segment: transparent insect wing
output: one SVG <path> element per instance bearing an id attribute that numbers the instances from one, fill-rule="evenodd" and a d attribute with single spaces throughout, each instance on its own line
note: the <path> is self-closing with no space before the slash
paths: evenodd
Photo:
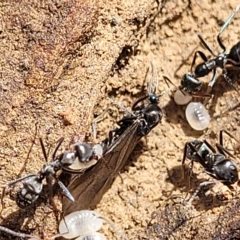
<path id="1" fill-rule="evenodd" d="M 92 232 L 94 233 L 85 234 L 75 239 L 76 240 L 107 240 L 107 239 L 102 233 L 96 232 Z"/>
<path id="2" fill-rule="evenodd" d="M 64 220 L 62 219 L 59 225 L 59 233 L 66 239 L 70 239 L 75 238 L 79 236 L 86 235 L 90 233 L 95 232 L 101 229 L 103 223 L 103 219 L 100 218 L 99 214 L 94 211 L 84 210 L 80 211 L 77 211 L 70 214 L 64 217 Z"/>
<path id="3" fill-rule="evenodd" d="M 150 72 L 151 76 L 148 84 L 148 94 L 149 96 L 154 95 L 154 97 L 159 86 L 159 81 L 155 66 L 152 61 L 151 64 L 151 74 Z"/>

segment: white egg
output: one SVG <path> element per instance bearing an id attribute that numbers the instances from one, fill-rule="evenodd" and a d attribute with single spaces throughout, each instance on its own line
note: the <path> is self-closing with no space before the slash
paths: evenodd
<path id="1" fill-rule="evenodd" d="M 103 221 L 99 214 L 94 211 L 84 210 L 81 211 L 77 211 L 70 214 L 64 217 L 64 221 L 62 219 L 59 225 L 59 233 L 66 239 L 70 239 L 75 238 L 79 236 L 90 234 L 97 231 L 102 227 Z"/>
<path id="2" fill-rule="evenodd" d="M 188 93 L 186 92 L 182 93 L 184 92 L 180 90 L 176 90 L 173 97 L 174 97 L 174 100 L 177 105 L 185 105 L 189 103 L 192 99 L 192 96 Z"/>
<path id="3" fill-rule="evenodd" d="M 211 119 L 209 115 L 208 111 L 202 103 L 198 102 L 192 102 L 190 103 L 189 103 L 186 109 L 185 114 L 188 122 L 192 128 L 196 130 L 201 131 L 207 128 L 209 124 Z"/>

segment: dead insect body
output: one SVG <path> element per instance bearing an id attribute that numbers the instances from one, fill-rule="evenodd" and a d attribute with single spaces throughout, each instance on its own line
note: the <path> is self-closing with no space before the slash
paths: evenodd
<path id="1" fill-rule="evenodd" d="M 201 164 L 205 170 L 207 174 L 229 187 L 238 181 L 238 170 L 236 164 L 230 159 L 226 157 L 226 154 L 233 158 L 234 157 L 227 149 L 223 147 L 223 132 L 232 137 L 230 133 L 224 130 L 220 130 L 220 143 L 215 145 L 218 151 L 218 154 L 212 145 L 205 140 L 201 141 L 199 140 L 195 140 L 185 143 L 184 153 L 182 165 L 184 171 L 184 165 L 186 158 L 191 160 L 190 170 L 192 170 L 194 162 L 197 162 Z M 216 181 L 208 181 L 201 183 L 199 187 L 195 192 L 191 198 L 189 199 L 189 203 L 191 203 L 197 194 L 198 194 L 202 187 L 209 185 L 213 185 Z"/>
<path id="2" fill-rule="evenodd" d="M 62 191 L 65 196 L 73 202 L 74 198 L 62 182 L 57 178 L 56 173 L 62 169 L 69 172 L 82 172 L 86 168 L 96 163 L 98 157 L 99 149 L 97 145 L 92 147 L 89 144 L 81 142 L 77 142 L 74 146 L 75 149 L 72 151 L 66 151 L 58 157 L 55 156 L 57 152 L 64 139 L 60 138 L 57 143 L 53 151 L 52 156 L 52 161 L 50 162 L 47 161 L 48 158 L 46 152 L 42 139 L 40 139 L 40 142 L 46 163 L 40 171 L 36 174 L 30 174 L 26 176 L 13 181 L 4 186 L 4 192 L 3 190 L 2 200 L 4 195 L 5 189 L 13 186 L 18 183 L 24 181 L 22 186 L 17 193 L 17 197 L 16 201 L 18 206 L 21 208 L 25 208 L 33 204 L 38 198 L 42 191 L 43 187 L 43 180 L 46 179 L 50 192 L 50 197 L 52 197 L 52 180 L 54 179 L 58 184 Z"/>
<path id="3" fill-rule="evenodd" d="M 69 190 L 75 199 L 75 204 L 66 199 L 63 200 L 63 211 L 65 215 L 78 210 L 86 209 L 90 207 L 94 207 L 101 199 L 104 194 L 111 186 L 116 176 L 123 168 L 125 166 L 129 156 L 141 138 L 149 133 L 162 119 L 162 111 L 158 104 L 159 103 L 158 96 L 149 88 L 147 96 L 146 96 L 136 101 L 132 108 L 132 113 L 126 114 L 118 123 L 119 127 L 109 132 L 109 137 L 102 142 L 103 149 L 103 157 L 93 166 L 85 171 L 83 175 L 79 177 L 74 175 L 68 187 Z"/>
<path id="4" fill-rule="evenodd" d="M 202 81 L 197 78 L 200 78 L 206 76 L 210 73 L 213 72 L 212 78 L 208 85 L 207 93 L 209 93 L 213 87 L 216 81 L 216 68 L 222 68 L 222 74 L 224 78 L 231 87 L 236 90 L 235 86 L 234 86 L 231 78 L 229 77 L 227 69 L 230 67 L 235 67 L 240 68 L 240 41 L 232 47 L 229 53 L 226 53 L 226 48 L 221 40 L 220 36 L 232 20 L 235 14 L 239 11 L 240 6 L 239 4 L 230 16 L 223 25 L 218 34 L 217 39 L 218 43 L 222 50 L 222 53 L 218 54 L 219 55 L 214 54 L 212 50 L 199 34 L 198 36 L 201 42 L 207 50 L 211 53 L 213 57 L 212 59 L 208 59 L 204 53 L 200 51 L 196 51 L 194 55 L 193 61 L 191 66 L 191 70 L 195 62 L 198 55 L 202 58 L 203 62 L 197 65 L 193 73 L 188 73 L 184 75 L 181 82 L 181 86 L 182 90 L 189 94 L 192 94 L 200 91 L 203 85 Z"/>

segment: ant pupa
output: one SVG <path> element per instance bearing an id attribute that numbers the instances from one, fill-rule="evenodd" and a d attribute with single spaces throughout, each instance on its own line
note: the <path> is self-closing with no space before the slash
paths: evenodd
<path id="1" fill-rule="evenodd" d="M 83 239 L 102 240 L 106 240 L 106 237 L 102 234 L 98 232 L 101 228 L 103 224 L 103 222 L 107 222 L 111 227 L 114 231 L 118 232 L 122 239 L 129 239 L 122 232 L 118 230 L 112 221 L 102 216 L 96 212 L 94 211 L 86 210 L 83 210 L 79 211 L 73 212 L 66 216 L 62 219 L 59 225 L 59 234 L 53 237 L 55 238 L 60 236 L 66 239 L 68 239 L 77 238 L 78 240 Z"/>
<path id="2" fill-rule="evenodd" d="M 189 124 L 192 128 L 196 130 L 201 131 L 207 128 L 209 124 L 211 119 L 207 109 L 205 107 L 201 102 L 190 102 L 187 107 L 185 111 L 186 118 Z"/>
<path id="3" fill-rule="evenodd" d="M 181 91 L 182 90 L 177 89 L 174 94 L 173 96 L 174 100 L 177 105 L 185 105 L 189 103 L 192 99 L 193 98 L 192 95 L 189 94 L 189 93 Z"/>

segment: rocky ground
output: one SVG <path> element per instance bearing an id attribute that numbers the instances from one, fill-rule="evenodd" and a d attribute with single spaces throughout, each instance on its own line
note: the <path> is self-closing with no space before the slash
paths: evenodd
<path id="1" fill-rule="evenodd" d="M 65 139 L 61 150 L 67 148 L 73 137 L 79 136 L 91 140 L 91 123 L 94 117 L 102 113 L 109 104 L 108 96 L 129 108 L 136 99 L 146 94 L 147 86 L 146 73 L 152 61 L 156 67 L 159 78 L 159 93 L 169 89 L 162 76 L 167 75 L 175 85 L 179 86 L 183 74 L 189 72 L 192 59 L 195 51 L 200 50 L 211 56 L 200 44 L 197 34 L 200 33 L 215 52 L 220 54 L 221 50 L 216 40 L 219 29 L 239 3 L 234 0 L 230 3 L 222 1 L 167 1 L 163 2 L 142 0 L 134 1 L 102 1 L 88 0 L 43 1 L 9 0 L 0 2 L 0 47 L 1 51 L 0 120 L 0 170 L 1 184 L 40 170 L 45 161 L 37 138 L 42 137 L 47 149 L 53 146 L 62 135 Z M 220 117 L 216 117 L 222 112 L 238 103 L 239 95 L 228 86 L 218 70 L 219 76 L 212 93 L 214 95 L 207 105 L 212 119 L 208 131 L 200 132 L 191 129 L 185 118 L 185 106 L 176 106 L 170 92 L 163 95 L 160 100 L 164 115 L 162 122 L 146 137 L 140 143 L 131 155 L 132 164 L 119 176 L 96 208 L 99 213 L 110 219 L 131 239 L 236 239 L 240 237 L 238 188 L 233 192 L 219 183 L 204 196 L 196 197 L 191 206 L 187 206 L 185 201 L 201 182 L 211 179 L 199 164 L 195 164 L 190 191 L 188 177 L 181 177 L 181 161 L 184 145 L 188 140 L 207 138 L 214 146 L 219 140 L 219 130 L 225 128 L 240 140 L 239 108 Z M 57 221 L 61 214 L 54 214 L 51 205 L 43 193 L 35 206 L 25 210 L 19 209 L 14 200 L 14 191 L 7 191 L 3 199 L 1 218 L 1 224 L 17 231 L 36 235 L 43 239 L 47 239 L 57 233 Z M 116 108 L 111 108 L 98 125 L 97 141 L 101 141 L 122 115 Z M 238 22 L 240 18 L 238 12 L 222 36 L 223 41 L 228 51 L 238 42 L 239 36 Z M 239 158 L 236 142 L 226 138 L 226 147 Z M 121 238 L 106 225 L 103 230 L 110 240 Z M 61 197 L 57 195 L 53 198 L 57 207 L 61 212 Z M 7 234 L 0 232 L 1 239 L 14 239 Z M 239 89 L 239 77 L 235 74 L 234 82 Z M 208 82 L 211 78 L 211 74 L 202 80 Z"/>

